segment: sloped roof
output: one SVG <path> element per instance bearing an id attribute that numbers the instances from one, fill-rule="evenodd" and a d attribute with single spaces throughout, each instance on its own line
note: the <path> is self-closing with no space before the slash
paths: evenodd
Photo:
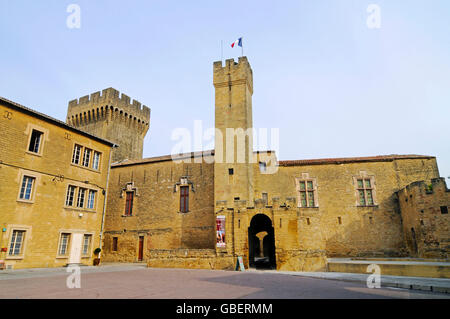
<path id="1" fill-rule="evenodd" d="M 48 122 L 64 128 L 68 129 L 81 135 L 83 135 L 103 143 L 108 145 L 115 146 L 113 145 L 119 146 L 112 142 L 94 135 L 88 133 L 78 129 L 62 121 L 55 118 L 49 116 L 43 113 L 36 111 L 32 109 L 10 100 L 0 96 L 0 101 L 4 102 L 9 106 L 13 108 L 17 109 L 32 116 L 36 117 Z"/>

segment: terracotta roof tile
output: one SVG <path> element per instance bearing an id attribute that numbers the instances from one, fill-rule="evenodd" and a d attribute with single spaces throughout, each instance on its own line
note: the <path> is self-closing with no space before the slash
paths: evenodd
<path id="1" fill-rule="evenodd" d="M 375 162 L 390 161 L 402 159 L 428 159 L 435 158 L 434 156 L 420 155 L 401 155 L 393 154 L 391 155 L 374 156 L 364 157 L 359 157 L 337 158 L 311 159 L 299 160 L 291 160 L 279 161 L 279 166 L 299 166 L 306 165 L 341 164 L 345 163 L 368 162 Z"/>

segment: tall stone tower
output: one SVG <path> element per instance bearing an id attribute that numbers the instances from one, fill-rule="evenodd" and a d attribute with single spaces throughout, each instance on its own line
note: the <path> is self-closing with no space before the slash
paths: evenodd
<path id="1" fill-rule="evenodd" d="M 69 102 L 67 116 L 67 123 L 81 130 L 116 143 L 120 146 L 113 151 L 112 158 L 112 162 L 115 162 L 127 159 L 141 159 L 143 155 L 143 140 L 149 128 L 150 116 L 150 109 L 145 105 L 141 107 L 141 103 L 135 100 L 130 104 L 130 97 L 122 93 L 119 97 L 119 91 L 112 88 L 108 88 L 103 90 L 101 94 L 97 92 L 91 94 Z"/>
<path id="2" fill-rule="evenodd" d="M 232 59 L 227 59 L 223 67 L 222 61 L 214 62 L 213 71 L 213 82 L 215 89 L 215 163 L 214 167 L 215 187 L 215 201 L 217 206 L 232 206 L 235 201 L 246 201 L 248 205 L 253 205 L 253 141 L 252 108 L 253 80 L 252 70 L 246 57 L 240 57 L 237 63 Z"/>

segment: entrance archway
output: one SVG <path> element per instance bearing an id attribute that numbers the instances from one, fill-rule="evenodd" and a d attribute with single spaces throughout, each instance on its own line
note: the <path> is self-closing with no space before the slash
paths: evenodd
<path id="1" fill-rule="evenodd" d="M 257 214 L 252 218 L 248 232 L 249 254 L 249 266 L 259 269 L 276 269 L 275 250 L 274 230 L 271 219 L 267 216 L 263 214 Z"/>

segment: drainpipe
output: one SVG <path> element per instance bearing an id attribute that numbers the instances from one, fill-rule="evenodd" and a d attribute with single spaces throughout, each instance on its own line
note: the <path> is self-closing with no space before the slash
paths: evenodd
<path id="1" fill-rule="evenodd" d="M 106 206 L 108 191 L 109 180 L 111 164 L 113 149 L 119 147 L 115 144 L 114 144 L 111 149 L 108 164 L 108 169 L 106 183 L 104 198 L 104 203 L 103 207 L 102 218 L 100 236 L 100 241 L 99 245 L 101 249 L 100 254 L 99 252 L 98 258 L 101 258 L 101 256 L 103 249 L 102 245 L 103 235 L 104 223 L 106 210 Z"/>

